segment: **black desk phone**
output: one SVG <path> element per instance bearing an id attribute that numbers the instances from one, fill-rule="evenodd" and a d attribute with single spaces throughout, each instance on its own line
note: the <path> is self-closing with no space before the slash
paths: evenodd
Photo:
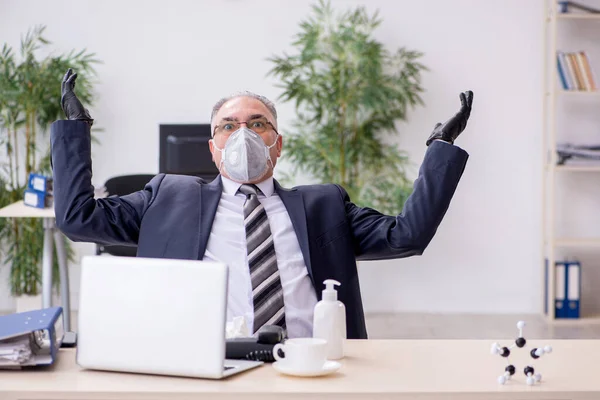
<path id="1" fill-rule="evenodd" d="M 226 359 L 242 359 L 267 362 L 271 362 L 275 361 L 272 351 L 275 345 L 284 341 L 286 336 L 285 331 L 282 327 L 274 325 L 267 325 L 260 328 L 253 337 L 235 338 L 226 340 Z"/>

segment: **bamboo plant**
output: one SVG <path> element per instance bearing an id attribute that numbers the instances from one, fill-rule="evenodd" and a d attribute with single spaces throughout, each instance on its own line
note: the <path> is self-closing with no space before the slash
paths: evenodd
<path id="1" fill-rule="evenodd" d="M 343 186 L 356 204 L 374 208 L 385 213 L 398 213 L 412 189 L 412 183 L 406 175 L 411 162 L 405 152 L 395 145 L 389 144 L 391 137 L 400 134 L 397 123 L 406 119 L 408 109 L 422 104 L 421 72 L 427 69 L 419 60 L 423 53 L 402 47 L 390 53 L 373 35 L 381 21 L 377 10 L 371 16 L 363 6 L 337 14 L 328 2 L 321 1 L 312 7 L 312 14 L 300 24 L 300 31 L 293 42 L 296 53 L 272 57 L 267 59 L 274 64 L 268 75 L 278 78 L 277 86 L 283 89 L 280 100 L 294 102 L 297 116 L 283 149 L 287 160 L 292 162 L 292 175 L 300 171 L 309 173 L 316 180 L 327 183 L 337 183 Z"/>
<path id="2" fill-rule="evenodd" d="M 19 54 L 5 42 L 0 53 L 0 208 L 22 199 L 29 174 L 33 172 L 51 176 L 48 128 L 52 122 L 64 117 L 60 104 L 62 77 L 69 67 L 78 71 L 77 94 L 84 104 L 91 104 L 94 72 L 94 64 L 100 62 L 85 50 L 40 58 L 36 54 L 51 43 L 44 37 L 45 26 L 36 26 L 21 37 Z M 0 261 L 10 268 L 10 289 L 13 296 L 40 294 L 41 286 L 41 259 L 43 251 L 43 229 L 41 219 L 28 218 L 0 219 Z M 68 257 L 72 260 L 73 252 L 67 240 L 63 238 L 67 247 Z M 58 277 L 58 264 L 54 261 L 54 276 Z"/>

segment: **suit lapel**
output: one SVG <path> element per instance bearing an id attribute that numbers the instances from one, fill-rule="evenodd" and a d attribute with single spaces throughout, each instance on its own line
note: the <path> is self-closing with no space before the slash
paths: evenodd
<path id="1" fill-rule="evenodd" d="M 200 206 L 199 225 L 200 229 L 198 242 L 199 246 L 198 251 L 198 258 L 202 259 L 206 250 L 207 243 L 209 238 L 216 212 L 220 199 L 222 191 L 222 184 L 221 177 L 219 174 L 212 182 L 200 185 Z"/>
<path id="2" fill-rule="evenodd" d="M 281 199 L 288 212 L 298 240 L 308 272 L 314 285 L 314 282 L 310 257 L 310 253 L 307 228 L 307 222 L 306 215 L 302 193 L 294 189 L 289 190 L 282 188 L 278 182 L 274 178 L 274 184 L 275 190 Z"/>

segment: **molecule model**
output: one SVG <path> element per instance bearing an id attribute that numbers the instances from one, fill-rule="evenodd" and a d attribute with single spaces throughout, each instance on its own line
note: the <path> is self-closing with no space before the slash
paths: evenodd
<path id="1" fill-rule="evenodd" d="M 498 383 L 503 385 L 515 374 L 516 370 L 515 366 L 511 364 L 509 358 L 512 349 L 516 348 L 525 348 L 527 342 L 523 335 L 523 329 L 525 326 L 525 321 L 520 321 L 516 324 L 519 331 L 519 336 L 511 346 L 507 347 L 500 346 L 498 343 L 493 343 L 491 349 L 491 354 L 500 356 L 506 358 L 508 364 L 503 375 L 498 377 Z M 546 347 L 533 348 L 529 353 L 532 359 L 531 363 L 525 367 L 523 371 L 526 378 L 527 385 L 533 385 L 537 382 L 540 382 L 542 378 L 541 374 L 535 372 L 534 365 L 534 361 L 538 359 L 545 354 L 548 354 L 552 352 L 551 346 L 544 346 Z"/>

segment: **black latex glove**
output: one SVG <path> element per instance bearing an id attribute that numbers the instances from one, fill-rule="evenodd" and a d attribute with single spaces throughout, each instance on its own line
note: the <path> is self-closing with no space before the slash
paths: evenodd
<path id="1" fill-rule="evenodd" d="M 443 124 L 439 123 L 435 125 L 433 132 L 426 142 L 428 147 L 432 141 L 439 139 L 453 144 L 455 140 L 465 128 L 471 112 L 473 97 L 473 91 L 467 91 L 460 94 L 461 108 L 455 115 Z"/>
<path id="2" fill-rule="evenodd" d="M 75 82 L 77 75 L 69 68 L 64 77 L 62 83 L 61 106 L 68 120 L 83 120 L 87 122 L 91 125 L 93 124 L 93 120 L 90 115 L 87 109 L 85 109 L 80 101 L 75 94 L 73 90 L 75 86 Z"/>

